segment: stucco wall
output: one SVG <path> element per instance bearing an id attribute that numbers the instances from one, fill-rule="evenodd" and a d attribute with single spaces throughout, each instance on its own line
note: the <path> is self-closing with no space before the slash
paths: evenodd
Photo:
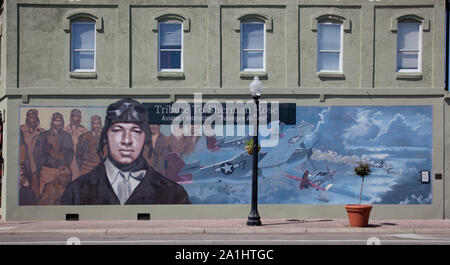
<path id="1" fill-rule="evenodd" d="M 134 219 L 137 212 L 151 212 L 154 219 L 176 218 L 246 218 L 249 210 L 248 205 L 136 206 L 101 206 L 79 207 L 18 206 L 17 190 L 18 184 L 18 106 L 106 106 L 114 100 L 125 97 L 132 97 L 144 102 L 170 102 L 176 99 L 191 99 L 194 92 L 202 92 L 204 98 L 229 99 L 249 99 L 249 78 L 240 76 L 239 49 L 239 33 L 235 25 L 239 16 L 250 13 L 266 15 L 273 22 L 271 30 L 266 31 L 267 71 L 262 79 L 265 97 L 284 102 L 294 102 L 299 106 L 372 106 L 431 105 L 433 110 L 432 205 L 376 205 L 373 218 L 435 218 L 450 217 L 449 199 L 444 192 L 450 190 L 448 161 L 449 153 L 449 106 L 444 93 L 445 5 L 443 0 L 410 0 L 407 4 L 396 0 L 371 1 L 295 0 L 252 0 L 248 1 L 206 0 L 179 1 L 173 0 L 150 1 L 146 0 L 109 0 L 89 2 L 70 2 L 59 0 L 43 0 L 36 2 L 17 0 L 6 2 L 3 17 L 0 97 L 7 114 L 5 127 L 7 138 L 4 150 L 6 159 L 2 206 L 6 219 L 64 219 L 66 213 L 78 212 L 81 219 Z M 103 19 L 103 30 L 96 33 L 97 41 L 96 74 L 83 78 L 70 76 L 70 34 L 64 30 L 65 14 L 77 10 L 93 11 Z M 344 78 L 317 77 L 317 32 L 311 29 L 314 15 L 339 13 L 351 21 L 351 29 L 344 32 Z M 153 30 L 155 17 L 166 12 L 187 15 L 190 20 L 190 30 L 184 33 L 184 77 L 157 77 L 157 33 Z M 392 18 L 403 14 L 414 14 L 429 21 L 429 29 L 422 32 L 422 74 L 419 79 L 396 78 L 396 33 L 391 30 Z M 336 205 L 264 205 L 259 208 L 262 218 L 299 217 L 310 218 L 321 217 L 345 217 L 344 206 Z M 443 180 L 434 180 L 434 173 L 443 173 Z"/>
<path id="2" fill-rule="evenodd" d="M 299 31 L 301 36 L 299 44 L 300 50 L 300 83 L 301 87 L 310 87 L 314 88 L 318 87 L 337 88 L 356 88 L 361 87 L 361 73 L 366 70 L 361 65 L 361 56 L 368 56 L 361 48 L 361 42 L 363 35 L 367 36 L 368 32 L 361 32 L 361 26 L 362 24 L 361 19 L 362 13 L 361 6 L 300 6 L 300 27 Z M 324 15 L 339 15 L 345 17 L 350 20 L 349 30 L 344 25 L 343 38 L 343 72 L 344 76 L 336 77 L 332 76 L 328 77 L 322 77 L 318 76 L 317 65 L 317 32 L 315 24 L 316 18 Z M 365 38 L 368 42 L 371 38 Z"/>
<path id="3" fill-rule="evenodd" d="M 250 78 L 240 77 L 240 31 L 236 30 L 235 24 L 238 23 L 238 18 L 247 14 L 262 14 L 272 19 L 272 30 L 266 30 L 266 73 L 267 77 L 262 77 L 265 82 L 268 91 L 276 93 L 276 88 L 282 87 L 286 87 L 285 74 L 286 76 L 286 67 L 285 63 L 286 59 L 286 33 L 286 7 L 270 7 L 264 8 L 258 7 L 254 8 L 234 6 L 230 7 L 225 6 L 221 10 L 221 21 L 222 43 L 221 47 L 222 53 L 222 69 L 221 73 L 222 81 L 222 87 L 227 88 L 247 87 Z"/>
<path id="4" fill-rule="evenodd" d="M 208 50 L 207 35 L 208 18 L 206 6 L 163 7 L 163 8 L 155 6 L 149 7 L 143 7 L 137 6 L 131 8 L 131 52 L 132 54 L 130 63 L 132 67 L 131 77 L 132 81 L 131 86 L 137 88 L 162 87 L 167 88 L 192 87 L 207 87 L 207 77 L 208 59 L 206 51 Z M 184 55 L 183 62 L 184 66 L 183 77 L 167 78 L 163 76 L 158 76 L 158 36 L 156 18 L 166 14 L 183 14 L 189 21 L 189 30 L 184 29 L 183 34 L 183 51 Z"/>
<path id="5" fill-rule="evenodd" d="M 419 8 L 406 6 L 401 8 L 379 7 L 375 8 L 375 14 L 376 22 L 374 32 L 375 37 L 374 72 L 375 87 L 391 87 L 410 88 L 411 86 L 418 87 L 432 87 L 433 83 L 432 79 L 433 75 L 433 62 L 432 58 L 434 38 L 433 37 L 436 30 L 440 27 L 435 24 L 433 11 L 433 6 L 427 6 Z M 409 14 L 413 14 L 424 18 L 425 23 L 430 23 L 429 28 L 422 30 L 422 76 L 412 80 L 407 78 L 397 79 L 396 70 L 397 32 L 392 30 L 392 21 L 401 16 Z M 424 28 L 428 27 L 424 25 Z"/>
<path id="6" fill-rule="evenodd" d="M 74 88 L 83 87 L 104 87 L 117 86 L 118 82 L 120 59 L 120 53 L 127 53 L 127 48 L 119 46 L 118 31 L 118 11 L 117 6 L 91 8 L 87 7 L 77 8 L 80 12 L 87 11 L 93 11 L 99 14 L 103 19 L 104 26 L 102 31 L 96 33 L 96 71 L 97 77 L 84 79 L 70 77 L 70 32 L 65 31 L 66 14 L 75 9 L 56 6 L 30 6 L 26 5 L 19 7 L 18 13 L 19 17 L 19 38 L 18 45 L 19 55 L 18 59 L 19 69 L 19 88 L 60 87 Z"/>
<path id="7" fill-rule="evenodd" d="M 266 75 L 264 79 L 267 92 L 272 94 L 317 93 L 329 90 L 351 89 L 352 93 L 361 93 L 352 88 L 377 88 L 376 93 L 381 89 L 394 88 L 440 89 L 443 85 L 443 70 L 444 58 L 438 55 L 444 51 L 444 28 L 439 26 L 444 24 L 444 1 L 409 1 L 407 5 L 394 1 L 372 2 L 346 1 L 342 2 L 328 1 L 269 1 L 261 5 L 261 1 L 198 1 L 186 2 L 180 5 L 174 1 L 149 2 L 105 1 L 88 5 L 81 3 L 62 5 L 56 0 L 46 0 L 36 5 L 15 0 L 7 3 L 7 22 L 4 27 L 8 40 L 3 41 L 9 52 L 4 60 L 6 93 L 42 93 L 45 89 L 58 88 L 54 91 L 84 94 L 83 88 L 89 87 L 107 93 L 109 88 L 155 89 L 160 88 L 168 94 L 188 91 L 180 88 L 216 89 L 216 93 L 247 93 L 248 77 L 240 76 L 239 32 L 236 28 L 237 19 L 244 14 L 260 14 L 270 18 L 271 29 L 266 31 Z M 93 11 L 102 18 L 103 30 L 97 32 L 96 77 L 70 77 L 70 33 L 64 30 L 65 14 L 75 11 Z M 188 17 L 190 29 L 184 33 L 184 77 L 157 77 L 157 33 L 155 29 L 155 18 L 161 14 L 177 12 Z M 318 77 L 317 72 L 317 33 L 314 29 L 314 18 L 324 14 L 341 15 L 349 21 L 349 28 L 344 31 L 343 60 L 343 77 Z M 394 19 L 406 14 L 411 14 L 422 18 L 426 27 L 422 32 L 422 74 L 417 78 L 398 77 L 395 72 L 396 62 L 396 32 L 391 29 Z M 10 90 L 19 87 L 22 92 Z"/>

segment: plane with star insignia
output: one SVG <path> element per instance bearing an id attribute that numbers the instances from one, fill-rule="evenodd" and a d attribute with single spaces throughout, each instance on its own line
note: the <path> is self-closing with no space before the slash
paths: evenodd
<path id="1" fill-rule="evenodd" d="M 233 140 L 225 141 L 226 138 L 224 137 L 219 138 L 219 139 L 214 136 L 212 136 L 206 138 L 207 144 L 207 149 L 211 151 L 217 151 L 223 148 L 233 148 L 245 146 L 248 140 L 249 141 L 252 137 L 250 136 L 246 136 L 238 138 Z"/>
<path id="2" fill-rule="evenodd" d="M 199 160 L 188 163 L 186 163 L 181 159 L 177 153 L 169 153 L 165 159 L 165 176 L 170 179 L 180 184 L 189 183 L 200 181 L 208 181 L 216 179 L 222 181 L 241 181 L 250 180 L 247 176 L 252 170 L 252 165 L 253 157 L 246 152 L 248 151 L 243 151 L 230 159 L 202 167 Z M 267 154 L 267 153 L 260 151 L 257 159 L 262 160 Z M 257 175 L 262 176 L 260 168 Z"/>

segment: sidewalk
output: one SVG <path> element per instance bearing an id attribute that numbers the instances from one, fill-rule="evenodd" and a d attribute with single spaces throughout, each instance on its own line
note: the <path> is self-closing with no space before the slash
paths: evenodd
<path id="1" fill-rule="evenodd" d="M 39 233 L 70 233 L 74 234 L 87 233 L 94 233 L 108 235 L 131 234 L 172 234 L 195 233 L 197 234 L 206 233 L 285 233 L 366 233 L 373 234 L 382 233 L 450 233 L 450 220 L 371 220 L 368 227 L 362 228 L 349 227 L 347 219 L 262 219 L 262 226 L 256 227 L 246 226 L 247 219 L 196 219 L 192 220 L 159 220 L 137 221 L 132 220 L 114 221 L 0 221 L 0 234 Z"/>

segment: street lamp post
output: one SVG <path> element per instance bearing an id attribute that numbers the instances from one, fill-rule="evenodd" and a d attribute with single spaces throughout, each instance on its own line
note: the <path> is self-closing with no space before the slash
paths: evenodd
<path id="1" fill-rule="evenodd" d="M 255 134 L 253 137 L 253 157 L 252 180 L 252 187 L 251 208 L 250 215 L 249 213 L 247 224 L 249 226 L 261 226 L 260 216 L 257 209 L 258 191 L 257 193 L 258 185 L 258 139 L 259 117 L 259 99 L 261 96 L 262 88 L 262 84 L 256 75 L 250 85 L 250 90 L 252 94 L 252 98 L 254 99 L 256 106 L 256 123 Z"/>

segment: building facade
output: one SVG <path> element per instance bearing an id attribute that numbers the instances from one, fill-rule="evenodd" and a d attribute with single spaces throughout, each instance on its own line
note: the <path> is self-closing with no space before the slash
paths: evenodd
<path id="1" fill-rule="evenodd" d="M 0 92 L 3 123 L 2 217 L 8 220 L 46 219 L 64 220 L 68 214 L 78 214 L 80 219 L 135 219 L 138 213 L 150 213 L 152 219 L 243 218 L 248 217 L 251 189 L 251 157 L 244 149 L 250 125 L 244 126 L 246 133 L 240 135 L 236 126 L 215 127 L 213 135 L 206 132 L 205 119 L 188 126 L 194 135 L 177 137 L 171 130 L 173 103 L 182 101 L 193 104 L 212 102 L 224 106 L 252 101 L 248 86 L 254 77 L 258 76 L 264 87 L 261 100 L 280 107 L 280 123 L 273 120 L 260 132 L 266 142 L 259 155 L 259 211 L 262 218 L 345 218 L 344 204 L 373 203 L 372 218 L 450 218 L 450 181 L 445 177 L 450 175 L 450 116 L 449 93 L 446 89 L 446 0 L 368 0 L 364 1 L 302 0 L 245 1 L 207 0 L 174 1 L 84 0 L 3 1 L 0 34 L 1 59 Z M 108 159 L 113 160 L 112 141 L 108 133 L 114 126 L 103 129 L 124 113 L 130 113 L 123 123 L 140 125 L 136 137 L 143 133 L 150 139 L 140 155 L 147 165 L 143 179 L 131 174 L 127 196 L 123 200 L 115 173 L 123 171 L 121 165 L 109 166 Z M 361 180 L 352 170 L 360 161 L 371 164 L 372 174 L 365 181 L 363 195 L 359 197 Z M 148 190 L 143 188 L 149 171 L 161 179 Z M 98 155 L 98 145 L 103 142 L 108 146 L 105 156 Z M 140 106 L 145 106 L 149 121 L 142 121 Z"/>

